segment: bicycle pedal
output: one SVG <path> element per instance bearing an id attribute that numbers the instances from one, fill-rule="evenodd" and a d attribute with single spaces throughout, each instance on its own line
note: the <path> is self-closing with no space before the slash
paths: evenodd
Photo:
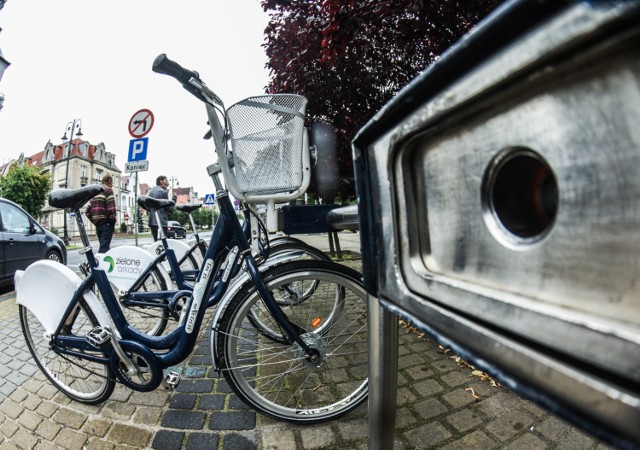
<path id="1" fill-rule="evenodd" d="M 111 332 L 108 330 L 99 326 L 98 326 L 93 329 L 85 336 L 85 340 L 91 345 L 97 348 L 101 348 L 109 342 L 111 338 Z"/>
<path id="2" fill-rule="evenodd" d="M 164 388 L 168 390 L 174 390 L 180 382 L 181 378 L 180 374 L 176 372 L 172 371 L 169 371 L 164 374 L 163 383 Z"/>

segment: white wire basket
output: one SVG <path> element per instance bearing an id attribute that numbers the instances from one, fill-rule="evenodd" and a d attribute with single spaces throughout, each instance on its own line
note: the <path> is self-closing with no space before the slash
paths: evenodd
<path id="1" fill-rule="evenodd" d="M 295 191 L 303 185 L 304 172 L 306 168 L 303 160 L 305 140 L 304 118 L 307 101 L 305 97 L 292 94 L 278 94 L 250 97 L 227 108 L 230 144 L 233 157 L 233 166 L 231 170 L 237 190 L 244 195 L 264 195 Z"/>

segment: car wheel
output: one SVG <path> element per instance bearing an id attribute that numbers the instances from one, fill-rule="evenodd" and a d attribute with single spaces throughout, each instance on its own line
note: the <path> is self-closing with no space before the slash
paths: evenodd
<path id="1" fill-rule="evenodd" d="M 59 253 L 55 251 L 51 250 L 53 251 L 49 251 L 46 256 L 46 259 L 61 263 L 62 263 L 62 259 Z"/>

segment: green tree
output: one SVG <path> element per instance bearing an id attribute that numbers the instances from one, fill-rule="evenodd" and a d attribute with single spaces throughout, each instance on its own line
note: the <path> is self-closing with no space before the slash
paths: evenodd
<path id="1" fill-rule="evenodd" d="M 187 214 L 176 209 L 173 209 L 167 216 L 168 220 L 178 221 L 178 222 L 184 226 L 184 225 L 188 223 L 188 216 Z"/>
<path id="2" fill-rule="evenodd" d="M 144 218 L 145 216 L 143 213 L 142 208 L 139 207 L 141 206 L 136 205 L 136 215 L 135 220 L 137 221 L 138 229 L 139 232 L 144 232 L 145 228 Z"/>
<path id="3" fill-rule="evenodd" d="M 351 142 L 357 131 L 399 91 L 499 4 L 501 0 L 262 0 L 261 5 L 270 15 L 270 21 L 265 31 L 266 41 L 267 66 L 270 71 L 269 93 L 288 92 L 303 95 L 308 98 L 307 119 L 312 130 L 311 137 L 318 148 L 318 163 L 314 169 L 310 192 L 319 194 L 329 202 L 335 197 L 346 199 L 353 198 L 354 190 Z"/>
<path id="4" fill-rule="evenodd" d="M 27 165 L 17 165 L 12 167 L 5 177 L 0 177 L 0 190 L 2 197 L 13 201 L 22 207 L 35 218 L 39 218 L 50 190 L 50 174 L 41 174 L 37 168 Z"/>
<path id="5" fill-rule="evenodd" d="M 192 213 L 193 215 L 194 221 L 197 227 L 200 228 L 208 227 L 212 225 L 212 210 L 209 208 L 201 208 Z"/>

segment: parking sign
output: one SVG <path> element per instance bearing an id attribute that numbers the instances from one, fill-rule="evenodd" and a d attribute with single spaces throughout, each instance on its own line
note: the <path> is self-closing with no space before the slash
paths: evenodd
<path id="1" fill-rule="evenodd" d="M 130 143 L 128 155 L 128 161 L 130 162 L 146 160 L 147 158 L 148 143 L 148 139 L 146 136 L 145 138 L 135 139 L 130 140 Z"/>

